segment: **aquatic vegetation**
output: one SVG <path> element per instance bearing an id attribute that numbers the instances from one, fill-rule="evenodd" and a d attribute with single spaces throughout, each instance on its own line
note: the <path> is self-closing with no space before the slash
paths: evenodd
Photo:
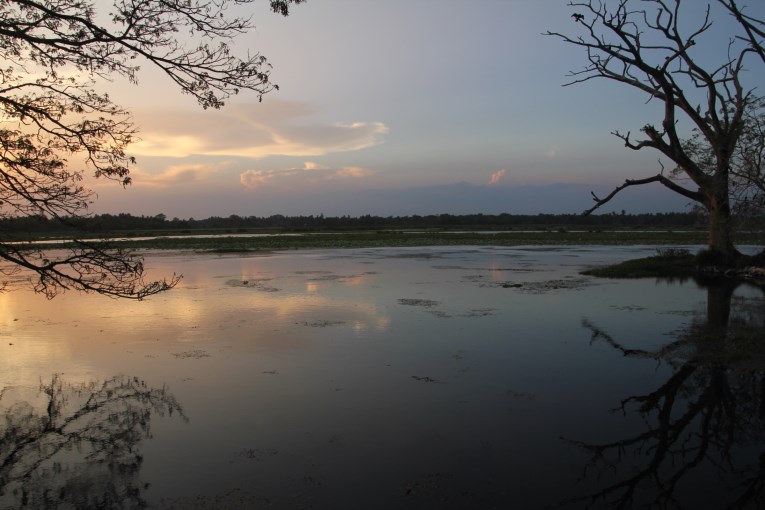
<path id="1" fill-rule="evenodd" d="M 438 301 L 428 299 L 408 298 L 398 298 L 398 303 L 403 305 L 410 306 L 416 306 L 429 308 L 432 307 L 437 306 L 441 303 Z"/>

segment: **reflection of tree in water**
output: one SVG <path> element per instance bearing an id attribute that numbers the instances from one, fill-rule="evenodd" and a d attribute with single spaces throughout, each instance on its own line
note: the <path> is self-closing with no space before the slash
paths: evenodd
<path id="1" fill-rule="evenodd" d="M 138 479 L 143 457 L 138 448 L 140 440 L 150 437 L 150 422 L 152 415 L 177 415 L 186 420 L 180 405 L 165 388 L 149 388 L 138 378 L 116 377 L 99 384 L 95 383 L 74 385 L 64 383 L 59 375 L 55 375 L 49 384 L 42 384 L 35 398 L 11 402 L 15 388 L 5 388 L 0 393 L 0 407 L 4 413 L 0 419 L 0 508 L 139 508 L 147 506 L 141 493 L 148 486 Z"/>
<path id="2" fill-rule="evenodd" d="M 665 383 L 649 394 L 626 397 L 616 410 L 623 413 L 638 412 L 648 428 L 623 439 L 605 444 L 591 444 L 575 441 L 590 457 L 584 476 L 615 477 L 596 493 L 566 502 L 595 507 L 631 508 L 643 506 L 653 508 L 684 508 L 687 485 L 693 475 L 707 476 L 712 469 L 714 481 L 723 492 L 727 508 L 765 508 L 765 343 L 765 300 L 761 297 L 732 297 L 737 283 L 725 283 L 707 287 L 708 293 L 706 315 L 697 318 L 671 342 L 654 351 L 628 348 L 587 320 L 582 324 L 591 331 L 593 340 L 604 341 L 628 357 L 650 359 L 669 364 L 673 373 Z M 690 489 L 707 493 L 709 489 L 701 486 Z"/>

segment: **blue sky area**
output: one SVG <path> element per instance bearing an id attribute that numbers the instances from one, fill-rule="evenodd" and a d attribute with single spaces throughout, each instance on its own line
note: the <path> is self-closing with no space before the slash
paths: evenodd
<path id="1" fill-rule="evenodd" d="M 584 52 L 542 32 L 578 33 L 566 0 L 312 0 L 294 7 L 288 19 L 269 12 L 267 0 L 246 7 L 258 27 L 234 41 L 235 52 L 263 53 L 273 65 L 272 79 L 281 87 L 258 102 L 255 94 L 240 93 L 220 111 L 204 111 L 155 71 L 146 68 L 137 87 L 113 83 L 112 98 L 133 111 L 142 141 L 130 148 L 138 159 L 133 185 L 124 189 L 109 183 L 94 183 L 99 195 L 92 212 L 118 212 L 186 218 L 191 217 L 282 214 L 383 215 L 490 213 L 578 213 L 590 206 L 589 190 L 608 191 L 628 177 L 647 177 L 660 171 L 658 152 L 627 150 L 611 130 L 638 132 L 641 125 L 661 122 L 661 106 L 632 89 L 602 79 L 564 88 L 568 72 L 585 66 Z M 683 210 L 688 201 L 657 185 L 627 190 L 604 211 L 645 212 Z M 698 60 L 713 63 L 724 57 L 732 27 L 728 16 L 713 9 L 714 29 L 698 48 Z M 698 23 L 706 8 L 705 0 L 683 2 L 688 27 Z M 763 69 L 752 60 L 750 85 L 765 84 Z M 764 2 L 749 0 L 748 13 L 764 17 Z"/>

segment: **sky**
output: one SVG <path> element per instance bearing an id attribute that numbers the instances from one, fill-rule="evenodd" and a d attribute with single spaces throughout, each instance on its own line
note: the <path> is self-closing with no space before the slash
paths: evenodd
<path id="1" fill-rule="evenodd" d="M 234 40 L 234 52 L 265 55 L 273 66 L 271 78 L 281 89 L 265 94 L 261 103 L 253 92 L 231 97 L 221 110 L 204 110 L 157 71 L 147 67 L 139 74 L 139 85 L 109 84 L 112 99 L 132 111 L 141 141 L 128 148 L 138 161 L 131 173 L 134 183 L 125 189 L 110 182 L 91 182 L 99 197 L 90 209 L 95 213 L 117 213 L 199 219 L 214 216 L 326 215 L 499 214 L 579 213 L 592 205 L 590 190 L 605 194 L 628 178 L 648 177 L 671 165 L 656 152 L 628 150 L 611 132 L 615 130 L 637 132 L 645 123 L 661 123 L 661 106 L 630 88 L 602 79 L 567 87 L 567 73 L 583 68 L 586 54 L 554 37 L 542 35 L 547 30 L 575 34 L 577 29 L 565 0 L 307 0 L 284 18 L 270 12 L 265 0 L 244 7 L 242 13 L 251 14 L 256 28 Z M 656 212 L 686 210 L 689 201 L 656 184 L 628 189 L 601 211 Z M 727 45 L 726 17 L 718 16 L 702 56 L 716 58 Z M 703 14 L 706 1 L 685 2 L 689 27 Z M 765 4 L 749 0 L 751 14 L 765 15 Z M 762 66 L 752 71 L 751 84 L 765 83 Z"/>

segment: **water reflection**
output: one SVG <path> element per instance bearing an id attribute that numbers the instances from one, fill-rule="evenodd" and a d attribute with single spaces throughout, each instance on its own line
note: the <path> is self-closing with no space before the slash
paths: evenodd
<path id="1" fill-rule="evenodd" d="M 590 456 L 584 471 L 584 478 L 598 477 L 604 482 L 596 492 L 566 502 L 591 507 L 630 508 L 644 506 L 655 508 L 765 508 L 765 345 L 765 286 L 729 281 L 696 281 L 707 288 L 706 310 L 699 313 L 689 325 L 675 335 L 673 340 L 654 350 L 630 349 L 586 319 L 582 323 L 591 332 L 593 341 L 604 341 L 626 357 L 652 360 L 672 367 L 671 376 L 652 392 L 626 397 L 614 411 L 626 415 L 640 415 L 646 427 L 619 439 L 602 443 L 571 441 Z M 704 489 L 706 482 L 725 488 L 711 495 Z M 736 296 L 735 291 L 742 286 L 757 290 L 744 296 Z"/>
<path id="2" fill-rule="evenodd" d="M 145 508 L 144 491 L 149 487 L 139 477 L 143 459 L 139 446 L 142 440 L 150 437 L 151 416 L 177 416 L 186 421 L 181 405 L 165 388 L 150 388 L 140 379 L 118 376 L 99 383 L 67 384 L 60 375 L 54 375 L 49 382 L 41 383 L 37 391 L 9 386 L 0 391 L 0 508 Z"/>
<path id="3" fill-rule="evenodd" d="M 692 282 L 656 285 L 652 280 L 596 281 L 578 275 L 580 268 L 653 254 L 653 248 L 461 248 L 293 251 L 254 257 L 176 254 L 152 256 L 152 268 L 166 274 L 168 269 L 185 273 L 184 283 L 167 295 L 136 303 L 96 300 L 92 296 L 62 295 L 53 302 L 23 291 L 0 295 L 0 507 L 43 506 L 61 496 L 67 507 L 108 505 L 119 496 L 129 507 L 148 505 L 154 508 L 546 508 L 565 499 L 604 491 L 602 495 L 587 496 L 568 505 L 600 506 L 623 495 L 603 490 L 659 463 L 657 474 L 650 472 L 637 482 L 633 502 L 656 500 L 651 488 L 656 477 L 673 476 L 683 458 L 678 449 L 699 440 L 701 422 L 710 413 L 723 413 L 721 427 L 736 418 L 733 437 L 711 436 L 706 451 L 729 453 L 738 470 L 725 478 L 736 492 L 728 504 L 763 480 L 759 477 L 762 292 L 753 288 L 700 288 Z M 176 415 L 181 409 L 173 400 L 129 400 L 135 414 L 125 413 L 119 401 L 96 413 L 86 405 L 92 394 L 105 398 L 124 385 L 131 391 L 153 392 L 122 377 L 102 385 L 67 384 L 50 373 L 64 372 L 68 383 L 132 374 L 156 387 L 156 380 L 171 385 L 186 412 L 195 417 L 187 426 L 181 420 L 156 420 L 157 410 Z M 717 466 L 706 459 L 682 473 L 672 498 L 686 501 L 685 484 L 710 480 L 707 492 L 717 491 Z M 655 422 L 664 407 L 673 423 L 700 399 L 702 408 L 690 420 L 658 433 Z M 593 457 L 587 475 L 604 467 L 603 479 L 589 478 L 574 487 L 582 468 Z M 719 330 L 733 339 L 701 341 L 704 330 Z M 111 450 L 89 441 L 97 434 L 113 435 Z M 62 402 L 56 423 L 48 416 L 51 402 Z M 64 440 L 46 428 L 80 431 Z M 607 411 L 626 396 L 623 416 Z M 561 436 L 581 441 L 581 448 L 561 444 Z M 658 462 L 651 457 L 659 445 L 668 444 Z M 669 341 L 656 333 L 679 330 Z M 748 453 L 743 443 L 750 438 L 757 448 Z M 718 380 L 732 387 L 725 396 Z M 596 329 L 596 345 L 586 343 Z M 728 451 L 716 445 L 733 441 Z M 591 329 L 581 327 L 583 315 Z"/>

